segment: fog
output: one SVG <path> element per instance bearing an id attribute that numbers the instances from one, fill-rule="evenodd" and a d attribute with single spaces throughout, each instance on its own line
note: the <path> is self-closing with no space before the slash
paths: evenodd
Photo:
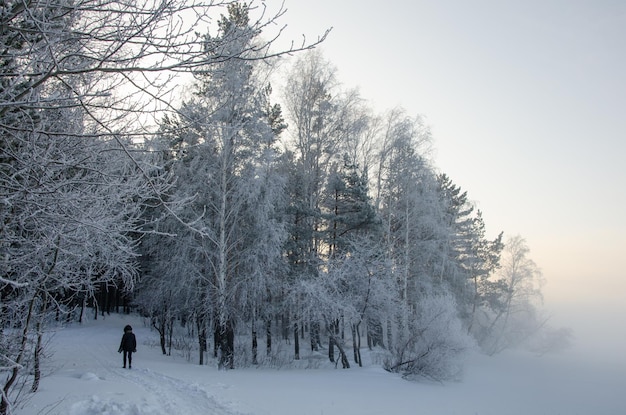
<path id="1" fill-rule="evenodd" d="M 561 281 L 556 281 L 551 284 L 549 279 L 544 292 L 545 296 L 545 307 L 550 316 L 550 325 L 554 327 L 567 327 L 572 329 L 573 333 L 572 344 L 566 353 L 572 353 L 593 361 L 611 363 L 626 373 L 626 313 L 626 305 L 622 298 L 623 289 L 610 285 L 601 285 L 612 278 L 589 277 L 586 281 L 591 288 L 583 295 L 574 291 L 580 291 L 580 287 L 569 287 Z"/>

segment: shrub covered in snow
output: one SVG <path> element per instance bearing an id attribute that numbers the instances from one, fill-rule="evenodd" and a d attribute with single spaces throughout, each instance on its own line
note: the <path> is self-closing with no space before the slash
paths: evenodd
<path id="1" fill-rule="evenodd" d="M 453 380 L 458 378 L 462 371 L 465 354 L 474 347 L 474 340 L 465 332 L 457 315 L 457 309 L 453 297 L 449 295 L 439 295 L 426 298 L 420 301 L 414 315 L 414 320 L 408 323 L 413 328 L 407 332 L 411 335 L 398 335 L 394 345 L 390 349 L 390 356 L 384 361 L 384 368 L 389 371 L 400 373 L 406 377 L 420 376 L 438 380 Z"/>

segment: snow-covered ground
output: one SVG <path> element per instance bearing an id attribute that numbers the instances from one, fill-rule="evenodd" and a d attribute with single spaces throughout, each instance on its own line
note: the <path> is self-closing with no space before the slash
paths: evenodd
<path id="1" fill-rule="evenodd" d="M 199 366 L 181 356 L 163 356 L 158 348 L 148 344 L 156 344 L 156 334 L 145 327 L 140 318 L 112 315 L 100 320 L 70 326 L 57 332 L 52 339 L 53 354 L 48 364 L 38 393 L 30 397 L 25 406 L 15 412 L 19 415 L 52 414 L 87 415 L 193 415 L 197 414 L 316 415 L 376 414 L 473 415 L 511 415 L 548 414 L 626 415 L 626 365 L 623 360 L 584 358 L 576 349 L 557 355 L 538 357 L 520 352 L 508 352 L 493 358 L 477 355 L 470 357 L 463 381 L 446 383 L 406 381 L 375 366 L 342 370 L 323 364 L 315 369 L 263 369 L 247 368 L 220 372 L 213 366 Z M 134 357 L 133 370 L 122 369 L 121 355 L 117 353 L 123 327 L 128 323 L 132 324 L 138 340 L 138 352 Z"/>

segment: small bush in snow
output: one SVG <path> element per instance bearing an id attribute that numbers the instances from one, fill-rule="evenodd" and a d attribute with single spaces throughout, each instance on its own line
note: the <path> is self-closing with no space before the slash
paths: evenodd
<path id="1" fill-rule="evenodd" d="M 456 313 L 456 306 L 453 298 L 449 294 L 424 298 L 419 304 L 413 318 L 409 323 L 405 335 L 399 335 L 395 345 L 390 348 L 391 354 L 384 363 L 384 369 L 399 373 L 406 377 L 425 377 L 441 381 L 458 379 L 462 371 L 465 356 L 467 351 L 474 347 L 474 343 L 471 337 L 467 335 Z"/>

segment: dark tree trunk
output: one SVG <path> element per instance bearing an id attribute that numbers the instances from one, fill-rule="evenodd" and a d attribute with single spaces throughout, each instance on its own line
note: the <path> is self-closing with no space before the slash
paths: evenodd
<path id="1" fill-rule="evenodd" d="M 390 351 L 392 348 L 393 341 L 392 326 L 392 320 L 393 319 L 389 318 L 387 324 L 387 346 Z"/>
<path id="2" fill-rule="evenodd" d="M 282 316 L 282 332 L 283 340 L 288 341 L 289 341 L 289 331 L 290 333 L 289 327 L 289 325 L 290 327 L 288 315 L 284 314 Z"/>
<path id="3" fill-rule="evenodd" d="M 253 328 L 252 333 L 252 364 L 256 365 L 258 364 L 257 355 L 258 351 L 257 334 L 256 329 Z"/>
<path id="4" fill-rule="evenodd" d="M 86 297 L 85 295 L 82 299 L 81 310 L 80 309 L 79 319 L 79 323 L 82 324 L 87 301 Z"/>
<path id="5" fill-rule="evenodd" d="M 124 294 L 123 299 L 123 310 L 125 314 L 129 314 L 131 310 L 130 311 L 130 307 L 129 294 Z"/>
<path id="6" fill-rule="evenodd" d="M 161 350 L 163 355 L 166 355 L 166 332 L 165 321 L 164 316 L 159 316 L 155 318 L 157 319 L 155 320 L 157 321 L 153 320 L 152 325 L 157 331 L 159 334 Z"/>
<path id="7" fill-rule="evenodd" d="M 109 292 L 107 287 L 105 283 L 102 283 L 101 286 L 100 296 L 101 300 L 101 313 L 102 317 L 104 317 L 106 311 L 108 315 L 109 313 L 108 306 L 108 302 Z"/>
<path id="8" fill-rule="evenodd" d="M 171 356 L 172 342 L 173 334 L 174 320 L 175 322 L 174 318 L 170 318 L 168 325 L 169 325 L 168 330 L 168 351 L 167 355 Z"/>
<path id="9" fill-rule="evenodd" d="M 223 324 L 218 323 L 219 337 L 219 349 L 220 353 L 218 365 L 220 369 L 234 369 L 234 330 L 232 322 L 230 320 Z"/>
<path id="10" fill-rule="evenodd" d="M 359 367 L 362 367 L 362 361 L 360 351 L 360 332 L 359 328 L 360 322 L 359 323 L 355 325 L 353 323 L 352 328 L 353 346 L 355 363 L 359 365 Z"/>
<path id="11" fill-rule="evenodd" d="M 217 321 L 214 324 L 213 338 L 214 342 L 213 346 L 213 355 L 215 359 L 217 359 L 219 354 L 220 337 L 220 333 Z"/>
<path id="12" fill-rule="evenodd" d="M 37 322 L 37 328 L 38 332 L 36 345 L 34 353 L 34 374 L 33 383 L 31 388 L 31 392 L 33 393 L 37 392 L 39 386 L 41 375 L 40 361 L 41 357 L 42 347 L 42 343 L 41 322 Z"/>
<path id="13" fill-rule="evenodd" d="M 198 316 L 197 323 L 198 334 L 199 350 L 199 365 L 204 365 L 204 355 L 207 349 L 207 340 L 206 325 L 204 319 Z"/>
<path id="14" fill-rule="evenodd" d="M 271 318 L 268 318 L 266 322 L 266 352 L 268 356 L 271 354 L 272 343 L 271 322 Z"/>
<path id="15" fill-rule="evenodd" d="M 300 357 L 299 334 L 299 327 L 297 322 L 295 322 L 294 325 L 294 359 L 299 361 Z"/>
<path id="16" fill-rule="evenodd" d="M 335 361 L 335 355 L 334 346 L 337 345 L 337 337 L 339 333 L 339 320 L 333 320 L 327 328 L 329 335 L 329 351 L 328 349 L 329 360 L 334 363 Z"/>
<path id="17" fill-rule="evenodd" d="M 317 351 L 319 350 L 320 338 L 319 330 L 321 325 L 317 322 L 312 321 L 310 324 L 310 333 L 311 351 Z"/>
<path id="18" fill-rule="evenodd" d="M 41 358 L 41 354 L 43 350 L 43 334 L 42 321 L 45 317 L 47 309 L 47 298 L 46 298 L 43 305 L 41 315 L 36 325 L 37 337 L 36 345 L 34 353 L 34 376 L 33 383 L 31 388 L 31 392 L 35 393 L 38 389 L 41 377 L 41 368 L 40 364 Z"/>

